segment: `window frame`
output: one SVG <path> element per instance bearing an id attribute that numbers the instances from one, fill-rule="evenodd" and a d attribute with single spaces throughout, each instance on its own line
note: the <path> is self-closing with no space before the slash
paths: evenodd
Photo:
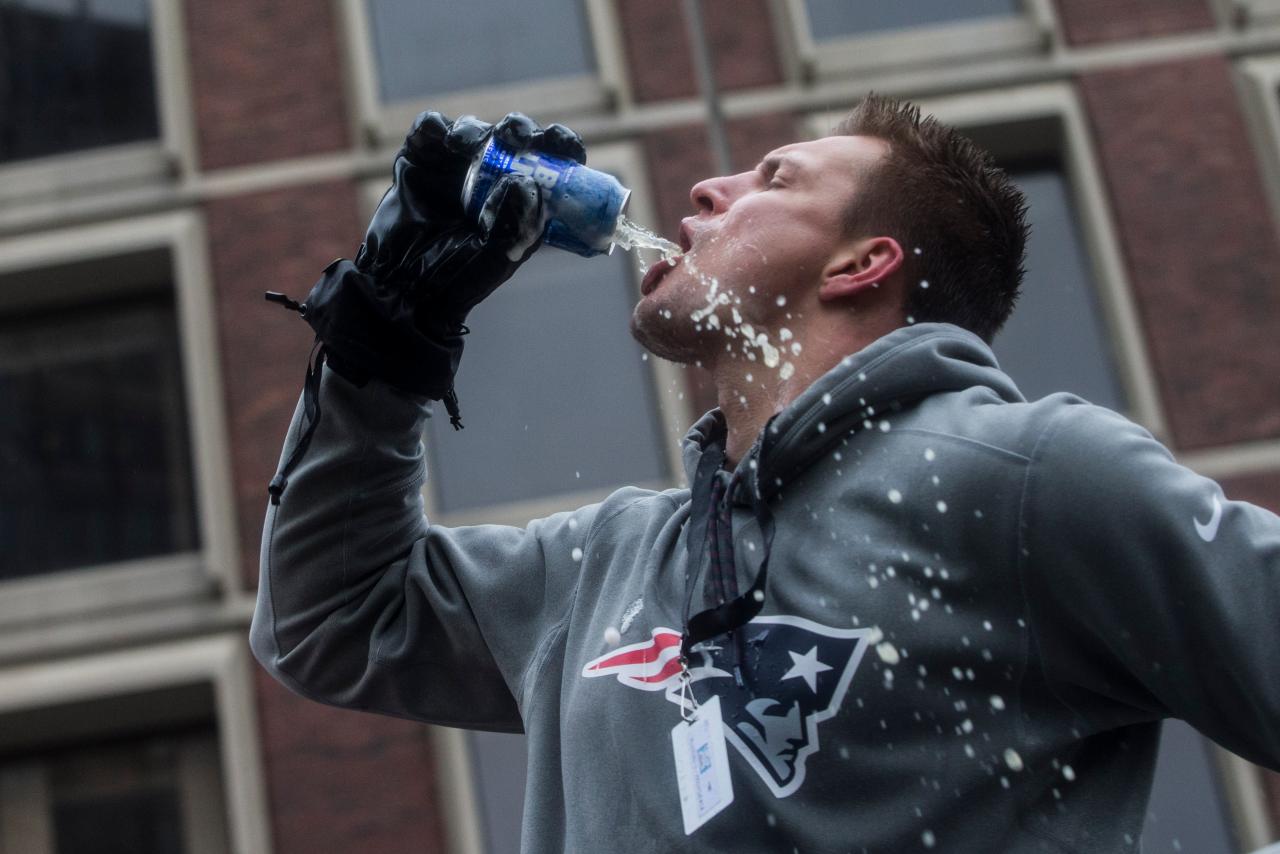
<path id="1" fill-rule="evenodd" d="M 222 773 L 228 842 L 234 854 L 270 854 L 271 846 L 258 736 L 250 657 L 241 632 L 236 632 L 154 646 L 26 665 L 0 670 L 0 713 L 34 709 L 199 682 L 213 683 L 218 749 Z"/>
<path id="2" fill-rule="evenodd" d="M 1280 53 L 1245 58 L 1235 63 L 1234 76 L 1251 140 L 1258 154 L 1257 161 L 1263 176 L 1264 191 L 1276 225 L 1277 234 L 1280 235 Z M 1276 0 L 1277 16 L 1276 21 L 1280 24 L 1280 0 Z"/>
<path id="3" fill-rule="evenodd" d="M 1280 25 L 1280 0 L 1211 0 L 1212 5 L 1220 20 L 1224 20 L 1241 29 L 1268 28 Z"/>
<path id="4" fill-rule="evenodd" d="M 861 36 L 850 36 L 819 42 L 813 36 L 805 0 L 774 0 L 780 7 L 776 17 L 781 23 L 793 67 L 808 81 L 842 78 L 909 67 L 925 67 L 960 61 L 992 60 L 1048 54 L 1057 33 L 1056 17 L 1051 0 L 1021 0 L 1026 7 L 1023 15 L 984 21 L 964 21 L 924 25 Z"/>
<path id="5" fill-rule="evenodd" d="M 159 133 L 156 139 L 51 155 L 0 166 L 0 208 L 58 200 L 71 196 L 176 184 L 179 178 L 193 173 L 196 161 L 195 138 L 186 47 L 183 0 L 148 0 L 151 24 L 151 51 Z"/>
<path id="6" fill-rule="evenodd" d="M 1151 363 L 1116 235 L 1116 230 L 1082 106 L 1071 84 L 1054 82 L 940 97 L 926 96 L 916 100 L 923 112 L 957 128 L 992 127 L 1039 120 L 1053 121 L 1060 129 L 1060 138 L 1053 143 L 1040 143 L 1021 153 L 1027 156 L 1050 155 L 1061 161 L 1069 194 L 1076 207 L 1088 268 L 1093 275 L 1105 330 L 1114 346 L 1118 378 L 1131 407 L 1128 415 L 1162 441 L 1168 442 L 1168 432 Z M 817 135 L 824 134 L 846 114 L 832 111 L 810 116 L 810 130 Z"/>
<path id="7" fill-rule="evenodd" d="M 646 362 L 649 367 L 666 445 L 664 457 L 671 479 L 615 484 L 606 487 L 577 491 L 450 512 L 440 511 L 430 478 L 423 488 L 426 514 L 434 524 L 453 526 L 489 523 L 524 526 L 532 520 L 601 501 L 618 488 L 629 485 L 658 490 L 673 488 L 683 480 L 683 464 L 679 441 L 700 413 L 695 413 L 680 367 L 650 355 Z M 633 143 L 614 143 L 591 147 L 589 163 L 592 167 L 625 175 L 632 188 L 649 187 L 642 156 Z M 362 212 L 366 220 L 370 218 L 389 185 L 390 175 L 389 169 L 385 178 L 367 180 L 362 186 Z M 656 220 L 645 194 L 633 192 L 626 209 L 629 218 L 646 227 L 655 228 Z M 639 300 L 639 279 L 632 274 L 634 295 Z M 433 417 L 442 410 L 439 404 L 434 404 Z"/>
<path id="8" fill-rule="evenodd" d="M 48 231 L 36 235 L 0 238 L 0 274 L 155 250 L 169 252 L 178 340 L 182 356 L 182 372 L 197 523 L 201 545 L 197 551 L 87 566 L 0 582 L 0 632 L 8 627 L 114 609 L 143 610 L 168 601 L 210 600 L 218 593 L 232 595 L 242 592 L 229 447 L 222 394 L 221 369 L 203 216 L 194 210 Z"/>
<path id="9" fill-rule="evenodd" d="M 221 854 L 228 850 L 225 829 L 225 808 L 220 787 L 211 785 L 217 777 L 219 766 L 216 742 L 210 750 L 204 739 L 183 738 L 178 747 L 174 772 L 179 784 L 178 791 L 184 854 Z M 16 823 L 8 820 L 9 810 L 3 808 L 0 823 L 0 854 L 11 851 L 27 854 L 57 854 L 53 827 L 54 819 L 49 787 L 50 762 L 40 756 L 0 767 L 0 808 L 4 804 L 15 805 L 20 817 Z"/>
<path id="10" fill-rule="evenodd" d="M 452 117 L 469 113 L 494 122 L 512 108 L 543 117 L 547 123 L 577 116 L 608 112 L 631 102 L 618 21 L 612 0 L 584 0 L 587 28 L 596 61 L 596 73 L 538 79 L 513 85 L 493 85 L 425 96 L 392 104 L 383 104 L 379 92 L 379 75 L 365 0 L 339 0 L 347 52 L 350 59 L 346 79 L 347 94 L 352 105 L 353 138 L 374 149 L 389 144 L 398 145 L 417 114 L 431 108 Z"/>

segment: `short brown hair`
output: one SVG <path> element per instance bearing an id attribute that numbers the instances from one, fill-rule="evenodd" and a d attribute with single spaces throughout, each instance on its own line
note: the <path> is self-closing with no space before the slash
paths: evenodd
<path id="1" fill-rule="evenodd" d="M 889 143 L 888 155 L 863 178 L 863 190 L 846 212 L 846 226 L 852 236 L 888 235 L 897 239 L 904 250 L 905 290 L 903 312 L 914 322 L 949 322 L 970 330 L 990 343 L 1013 309 L 1024 274 L 1024 253 L 1028 231 L 1026 198 L 994 160 L 970 140 L 931 116 L 922 117 L 917 105 L 870 93 L 831 133 L 874 137 Z"/>

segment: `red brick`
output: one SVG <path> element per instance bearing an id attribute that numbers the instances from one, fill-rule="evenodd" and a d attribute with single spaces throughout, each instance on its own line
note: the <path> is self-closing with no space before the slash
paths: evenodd
<path id="1" fill-rule="evenodd" d="M 323 269 L 336 256 L 350 257 L 364 236 L 358 219 L 357 186 L 348 180 L 215 200 L 207 204 L 206 211 L 226 398 L 244 580 L 250 588 L 257 585 L 259 543 L 267 498 L 266 487 L 275 470 L 287 427 L 300 394 L 313 334 L 299 317 L 263 300 L 265 290 L 278 290 L 302 300 Z"/>
<path id="2" fill-rule="evenodd" d="M 713 55 L 716 81 L 719 88 L 724 91 L 777 84 L 783 81 L 782 67 L 768 0 L 706 0 L 703 11 L 709 45 Z"/>
<path id="3" fill-rule="evenodd" d="M 1104 42 L 1164 36 L 1214 27 L 1215 23 L 1208 0 L 1055 0 L 1065 40 L 1075 46 L 1096 44 Z"/>
<path id="4" fill-rule="evenodd" d="M 640 103 L 699 96 L 700 92 L 683 3 L 678 0 L 619 0 L 617 9 L 633 96 Z M 724 91 L 769 85 L 782 82 L 782 67 L 767 0 L 707 0 L 703 9 L 704 24 L 718 88 Z"/>
<path id="5" fill-rule="evenodd" d="M 1246 501 L 1265 508 L 1280 515 L 1280 471 L 1271 471 L 1236 475 L 1219 480 L 1228 499 Z"/>
<path id="6" fill-rule="evenodd" d="M 258 668 L 257 673 L 258 704 L 267 790 L 273 824 L 275 854 L 308 854 L 346 851 L 364 854 L 427 854 L 446 850 L 431 747 L 424 725 L 377 715 L 340 710 L 296 696 Z"/>
<path id="7" fill-rule="evenodd" d="M 1275 378 L 1280 372 L 1280 289 L 1275 288 L 1275 270 L 1280 266 L 1275 227 L 1226 59 L 1207 58 L 1099 72 L 1082 77 L 1080 86 L 1111 195 L 1119 236 L 1175 445 L 1190 448 L 1280 436 L 1280 396 L 1275 393 Z"/>
<path id="8" fill-rule="evenodd" d="M 239 166 L 348 148 L 349 136 L 342 74 L 344 49 L 339 40 L 334 17 L 335 3 L 312 0 L 191 0 L 184 4 L 188 21 L 188 48 L 201 166 L 205 169 Z"/>
<path id="9" fill-rule="evenodd" d="M 795 116 L 788 113 L 771 113 L 730 121 L 727 129 L 734 168 L 743 171 L 753 169 L 766 153 L 774 149 L 808 138 L 809 134 L 801 133 L 800 125 Z"/>
<path id="10" fill-rule="evenodd" d="M 681 0 L 618 0 L 617 12 L 633 99 L 642 103 L 665 99 L 696 96 L 698 88 Z"/>

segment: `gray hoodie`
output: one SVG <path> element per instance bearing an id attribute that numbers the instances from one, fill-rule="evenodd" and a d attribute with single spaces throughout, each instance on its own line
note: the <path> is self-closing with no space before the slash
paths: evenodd
<path id="1" fill-rule="evenodd" d="M 320 426 L 264 527 L 259 598 L 251 632 L 255 655 L 283 684 L 320 702 L 446 725 L 528 733 L 529 761 L 522 848 L 530 852 L 800 851 L 1108 852 L 1137 850 L 1163 717 L 1182 717 L 1218 743 L 1264 766 L 1280 769 L 1280 630 L 1280 517 L 1253 505 L 1225 499 L 1218 485 L 1177 464 L 1147 430 L 1065 392 L 1027 403 L 980 338 L 950 324 L 919 324 L 894 331 L 845 359 L 774 417 L 732 475 L 719 469 L 725 426 L 718 410 L 703 417 L 683 442 L 689 489 L 620 489 L 601 503 L 515 526 L 432 526 L 423 514 L 425 404 L 374 382 L 360 390 L 326 370 L 320 386 Z M 693 698 L 719 698 L 735 800 L 689 837 L 683 831 L 670 732 L 680 721 L 678 642 L 687 615 L 719 603 L 727 579 L 714 579 L 712 487 L 724 488 L 737 575 L 726 586 L 747 591 L 769 554 L 762 610 L 749 624 L 695 647 L 689 663 Z M 301 407 L 286 440 L 283 460 L 298 439 Z"/>

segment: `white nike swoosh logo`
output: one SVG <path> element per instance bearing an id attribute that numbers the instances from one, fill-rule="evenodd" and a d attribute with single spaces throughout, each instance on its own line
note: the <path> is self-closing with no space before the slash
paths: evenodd
<path id="1" fill-rule="evenodd" d="M 1221 519 L 1222 513 L 1222 506 L 1216 494 L 1213 498 L 1213 508 L 1210 520 L 1206 523 L 1202 523 L 1193 517 L 1196 531 L 1200 538 L 1206 542 L 1211 542 L 1215 539 Z"/>

